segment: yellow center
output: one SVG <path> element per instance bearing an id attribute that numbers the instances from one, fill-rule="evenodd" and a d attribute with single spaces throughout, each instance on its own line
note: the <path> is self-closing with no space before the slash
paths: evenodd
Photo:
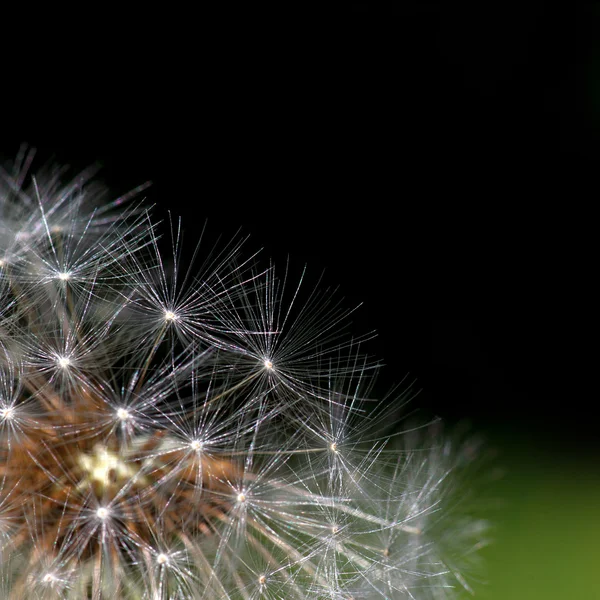
<path id="1" fill-rule="evenodd" d="M 121 456 L 109 450 L 104 446 L 100 445 L 95 445 L 92 454 L 81 454 L 78 458 L 78 462 L 80 466 L 86 474 L 79 485 L 80 488 L 85 487 L 90 484 L 99 484 L 103 490 L 114 484 L 133 478 L 139 475 L 139 467 L 133 463 L 128 462 Z M 145 477 L 139 477 L 138 484 L 144 485 L 145 481 Z"/>

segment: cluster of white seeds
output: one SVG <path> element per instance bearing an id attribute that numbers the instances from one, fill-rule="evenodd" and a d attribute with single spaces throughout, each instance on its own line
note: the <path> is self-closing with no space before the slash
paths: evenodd
<path id="1" fill-rule="evenodd" d="M 245 257 L 240 239 L 217 249 L 198 248 L 203 263 L 182 269 L 182 234 L 179 221 L 171 221 L 164 252 L 157 227 L 141 204 L 124 197 L 109 202 L 89 171 L 68 180 L 60 168 L 30 174 L 31 152 L 23 151 L 13 165 L 0 169 L 0 597 L 12 600 L 24 598 L 189 600 L 427 600 L 452 599 L 467 589 L 472 552 L 485 541 L 482 524 L 465 513 L 460 519 L 447 508 L 466 455 L 426 429 L 408 434 L 390 428 L 409 393 L 377 403 L 370 397 L 377 364 L 362 354 L 361 341 L 343 333 L 348 312 L 329 290 L 304 292 L 304 274 L 295 285 L 253 256 Z"/>

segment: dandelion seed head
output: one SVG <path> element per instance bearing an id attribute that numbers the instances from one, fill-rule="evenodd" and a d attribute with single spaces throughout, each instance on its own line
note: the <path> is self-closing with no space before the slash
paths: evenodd
<path id="1" fill-rule="evenodd" d="M 203 450 L 204 446 L 204 442 L 196 439 L 197 440 L 193 440 L 190 444 L 190 448 L 195 451 L 200 452 Z"/>
<path id="2" fill-rule="evenodd" d="M 184 265 L 182 220 L 169 219 L 166 237 L 144 205 L 127 206 L 128 193 L 110 201 L 89 170 L 69 180 L 60 169 L 29 176 L 30 153 L 25 150 L 10 168 L 0 167 L 0 594 L 9 600 L 33 597 L 199 600 L 213 598 L 279 598 L 344 600 L 397 598 L 453 600 L 456 584 L 469 589 L 460 570 L 460 558 L 483 546 L 485 529 L 477 522 L 453 521 L 444 511 L 454 503 L 452 476 L 471 456 L 433 438 L 426 443 L 384 432 L 392 423 L 391 400 L 376 402 L 372 384 L 376 363 L 362 353 L 363 338 L 345 330 L 350 313 L 329 290 L 307 289 L 308 274 L 277 273 L 257 255 L 243 256 L 241 240 L 195 249 L 193 257 L 205 255 L 193 269 Z"/>

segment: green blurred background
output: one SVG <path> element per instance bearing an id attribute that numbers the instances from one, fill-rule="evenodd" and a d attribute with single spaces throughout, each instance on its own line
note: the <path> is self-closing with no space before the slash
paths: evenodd
<path id="1" fill-rule="evenodd" d="M 500 461 L 505 465 L 506 473 L 488 489 L 500 500 L 493 518 L 493 544 L 484 551 L 488 566 L 488 585 L 478 591 L 477 596 L 489 600 L 600 600 L 599 564 L 600 560 L 600 478 L 597 460 L 569 460 L 536 444 L 535 440 L 498 438 L 498 443 L 504 446 Z"/>

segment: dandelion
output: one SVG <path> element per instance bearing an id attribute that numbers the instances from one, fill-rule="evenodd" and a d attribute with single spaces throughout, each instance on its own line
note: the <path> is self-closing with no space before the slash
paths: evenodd
<path id="1" fill-rule="evenodd" d="M 30 598 L 156 600 L 302 600 L 451 599 L 470 586 L 473 550 L 485 544 L 485 524 L 467 513 L 457 516 L 451 509 L 452 494 L 467 455 L 449 445 L 440 433 L 429 439 L 413 439 L 423 428 L 395 433 L 388 428 L 410 396 L 410 389 L 394 399 L 373 400 L 373 381 L 379 364 L 362 352 L 363 339 L 347 334 L 349 311 L 331 290 L 304 293 L 306 275 L 294 284 L 286 268 L 281 277 L 271 264 L 260 268 L 256 253 L 244 257 L 244 239 L 211 249 L 197 267 L 181 268 L 182 229 L 179 221 L 170 220 L 171 253 L 164 253 L 159 242 L 158 225 L 140 202 L 128 209 L 131 194 L 108 202 L 91 169 L 69 180 L 64 169 L 51 168 L 31 174 L 32 152 L 23 149 L 13 165 L 0 170 L 0 591 L 7 600 Z M 198 243 L 193 258 L 204 252 Z"/>

